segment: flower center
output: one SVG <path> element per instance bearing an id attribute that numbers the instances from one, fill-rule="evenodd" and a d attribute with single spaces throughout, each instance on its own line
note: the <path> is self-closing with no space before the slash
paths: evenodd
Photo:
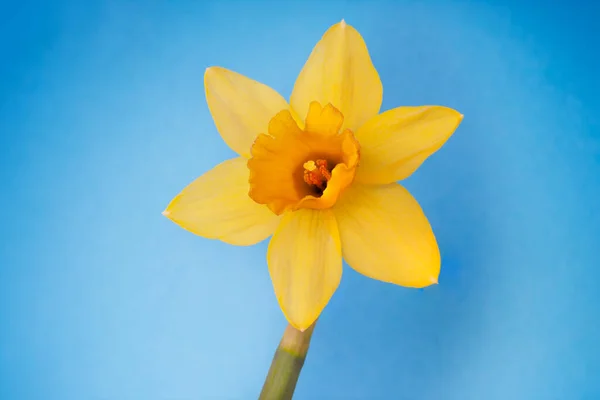
<path id="1" fill-rule="evenodd" d="M 259 135 L 254 142 L 251 153 L 253 157 L 248 161 L 250 190 L 249 195 L 255 202 L 266 205 L 277 215 L 302 208 L 325 209 L 333 206 L 345 188 L 352 183 L 359 160 L 359 146 L 352 132 L 347 129 L 340 132 L 344 119 L 342 114 L 330 104 L 323 107 L 316 101 L 310 104 L 303 130 L 298 125 L 289 110 L 284 110 L 272 118 L 269 124 L 268 133 Z"/>
<path id="2" fill-rule="evenodd" d="M 328 168 L 328 163 L 326 160 L 318 159 L 315 161 L 308 161 L 303 164 L 304 170 L 304 182 L 315 187 L 319 191 L 321 195 L 327 186 L 327 182 L 331 179 L 331 172 Z"/>

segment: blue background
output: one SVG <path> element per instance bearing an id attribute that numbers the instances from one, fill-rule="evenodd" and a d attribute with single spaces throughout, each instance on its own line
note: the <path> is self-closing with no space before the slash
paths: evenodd
<path id="1" fill-rule="evenodd" d="M 436 233 L 443 256 L 440 284 L 419 292 L 370 280 L 346 267 L 341 286 L 320 319 L 297 391 L 296 399 L 600 399 L 600 268 L 598 255 L 600 170 L 598 22 L 600 5 L 489 0 L 452 2 L 206 2 L 108 1 L 2 2 L 0 8 L 0 228 L 0 399 L 117 399 L 256 399 L 285 323 L 272 291 L 265 260 L 266 242 L 250 248 L 238 248 L 193 236 L 160 215 L 172 197 L 195 178 L 232 154 L 217 134 L 204 99 L 203 72 L 211 64 L 227 67 L 270 85 L 288 98 L 296 76 L 311 50 L 326 29 L 343 18 L 363 34 L 384 85 L 384 110 L 400 105 L 443 104 L 460 110 L 466 117 L 453 138 L 405 183 L 422 205 Z"/>

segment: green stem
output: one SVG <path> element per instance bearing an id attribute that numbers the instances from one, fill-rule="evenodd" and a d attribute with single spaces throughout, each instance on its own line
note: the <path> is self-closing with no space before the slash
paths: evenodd
<path id="1" fill-rule="evenodd" d="M 260 395 L 259 400 L 288 400 L 292 399 L 298 378 L 304 363 L 309 347 L 312 335 L 316 322 L 303 332 L 302 332 L 289 325 L 287 326 L 280 343 L 276 351 Z"/>

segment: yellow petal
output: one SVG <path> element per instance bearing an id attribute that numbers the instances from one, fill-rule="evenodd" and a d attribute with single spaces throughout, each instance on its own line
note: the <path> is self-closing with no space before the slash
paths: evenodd
<path id="1" fill-rule="evenodd" d="M 289 105 L 284 98 L 271 88 L 235 72 L 219 67 L 211 67 L 206 70 L 204 79 L 207 103 L 216 126 L 223 139 L 232 150 L 249 159 L 251 146 L 257 135 L 267 132 L 268 124 L 271 118 L 284 109 L 289 109 Z"/>
<path id="2" fill-rule="evenodd" d="M 375 279 L 404 286 L 420 288 L 436 283 L 440 272 L 440 256 L 437 244 L 429 223 L 418 203 L 407 190 L 397 183 L 381 186 L 373 186 L 354 184 L 344 193 L 334 208 L 334 212 L 338 222 L 344 258 L 351 267 L 362 274 Z"/>
<path id="3" fill-rule="evenodd" d="M 329 29 L 315 47 L 299 75 L 295 83 L 291 97 L 290 103 L 295 112 L 303 119 L 307 116 L 311 101 L 316 101 L 323 105 L 330 103 L 344 115 L 344 122 L 342 129 L 348 128 L 354 131 L 369 119 L 378 113 L 381 105 L 383 89 L 379 76 L 373 65 L 365 43 L 359 32 L 349 25 L 342 21 Z"/>
<path id="4" fill-rule="evenodd" d="M 442 146 L 454 132 L 464 117 L 454 109 L 440 106 L 422 106 L 420 107 L 400 107 L 385 112 L 371 119 L 357 131 L 356 137 L 361 146 L 361 164 L 357 171 L 356 181 L 363 183 L 376 184 L 386 184 L 407 178 L 432 154 L 442 147 Z"/>
<path id="5" fill-rule="evenodd" d="M 183 228 L 200 236 L 212 239 L 217 239 L 230 244 L 243 246 L 258 243 L 273 234 L 279 222 L 280 218 L 272 213 L 266 206 L 257 204 L 248 196 L 249 186 L 248 180 L 249 172 L 246 166 L 247 161 L 240 157 L 225 161 L 195 180 L 173 199 L 163 214 Z"/>
<path id="6" fill-rule="evenodd" d="M 277 299 L 284 314 L 290 323 L 299 330 L 307 329 L 318 317 L 339 285 L 342 273 L 342 259 L 338 228 L 333 214 L 328 210 L 323 211 L 306 209 L 285 213 L 281 223 L 270 242 L 267 257 L 270 274 Z"/>

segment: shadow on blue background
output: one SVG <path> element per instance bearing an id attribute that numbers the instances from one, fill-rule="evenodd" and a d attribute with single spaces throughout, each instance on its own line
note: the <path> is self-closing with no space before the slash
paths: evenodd
<path id="1" fill-rule="evenodd" d="M 400 105 L 443 104 L 460 110 L 466 118 L 452 139 L 405 183 L 428 213 L 444 257 L 440 284 L 419 292 L 372 281 L 346 268 L 342 284 L 320 320 L 297 392 L 297 399 L 600 399 L 600 295 L 595 286 L 600 276 L 598 263 L 600 160 L 598 55 L 592 49 L 597 41 L 599 8 L 591 3 L 510 3 L 491 0 L 484 2 L 221 2 L 4 2 L 0 7 L 0 174 L 4 215 L 0 236 L 0 399 L 251 399 L 257 396 L 285 322 L 274 297 L 265 262 L 266 242 L 252 248 L 237 248 L 196 237 L 172 224 L 160 214 L 170 199 L 192 180 L 232 154 L 217 134 L 205 104 L 202 78 L 206 66 L 221 65 L 268 84 L 288 97 L 296 76 L 315 43 L 329 26 L 343 18 L 362 32 L 384 85 L 384 110 Z"/>

